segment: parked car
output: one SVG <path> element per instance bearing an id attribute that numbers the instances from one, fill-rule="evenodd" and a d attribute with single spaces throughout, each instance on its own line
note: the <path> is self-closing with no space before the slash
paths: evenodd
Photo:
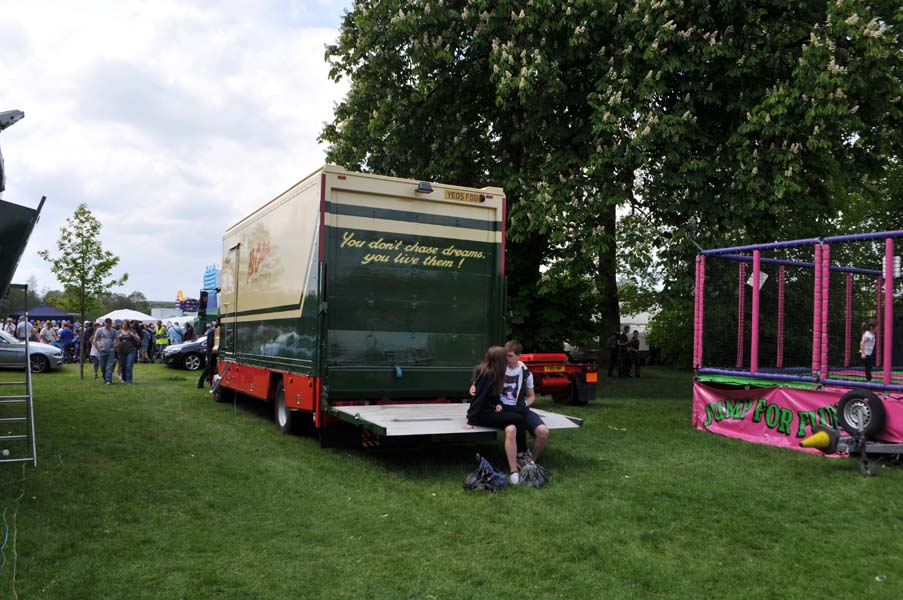
<path id="1" fill-rule="evenodd" d="M 163 362 L 168 365 L 186 369 L 192 371 L 197 371 L 205 366 L 207 347 L 206 335 L 203 338 L 190 342 L 168 346 L 163 350 Z"/>
<path id="2" fill-rule="evenodd" d="M 34 342 L 29 342 L 28 346 L 30 358 L 31 372 L 36 373 L 42 373 L 58 367 L 63 364 L 63 353 L 59 348 L 46 344 Z M 23 369 L 26 363 L 25 358 L 25 342 L 17 339 L 6 332 L 0 331 L 0 368 Z"/>

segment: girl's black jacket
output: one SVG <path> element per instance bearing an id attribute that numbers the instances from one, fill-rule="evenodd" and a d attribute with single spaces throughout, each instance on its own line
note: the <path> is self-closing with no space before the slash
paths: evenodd
<path id="1" fill-rule="evenodd" d="M 472 399 L 467 412 L 467 419 L 469 423 L 478 415 L 485 413 L 491 413 L 495 412 L 495 407 L 500 403 L 500 395 L 493 392 L 493 383 L 494 377 L 492 371 L 486 370 L 475 380 L 476 394 Z"/>

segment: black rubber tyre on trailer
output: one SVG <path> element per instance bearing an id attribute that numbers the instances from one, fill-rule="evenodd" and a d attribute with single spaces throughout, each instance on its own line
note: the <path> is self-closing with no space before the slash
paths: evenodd
<path id="1" fill-rule="evenodd" d="M 274 411 L 274 416 L 277 427 L 280 432 L 284 434 L 290 434 L 293 430 L 293 423 L 294 413 L 287 408 L 285 401 L 284 383 L 281 379 L 277 384 L 273 397 Z"/>
<path id="2" fill-rule="evenodd" d="M 879 397 L 871 391 L 863 389 L 854 389 L 843 396 L 837 404 L 837 412 L 840 425 L 847 433 L 854 435 L 859 432 L 860 418 L 862 422 L 863 432 L 866 437 L 870 438 L 883 429 L 886 421 L 886 411 L 883 403 Z"/>
<path id="3" fill-rule="evenodd" d="M 230 403 L 233 401 L 235 392 L 233 390 L 223 387 L 222 385 L 218 385 L 213 392 L 213 396 L 215 401 L 219 403 Z"/>

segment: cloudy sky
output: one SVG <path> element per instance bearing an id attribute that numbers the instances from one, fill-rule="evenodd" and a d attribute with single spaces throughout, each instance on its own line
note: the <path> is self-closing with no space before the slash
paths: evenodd
<path id="1" fill-rule="evenodd" d="M 150 300 L 173 300 L 180 289 L 195 297 L 206 265 L 220 262 L 220 243 L 224 229 L 324 163 L 324 147 L 316 142 L 324 121 L 331 120 L 333 105 L 347 92 L 347 84 L 328 81 L 323 46 L 336 38 L 341 16 L 352 0 L 59 0 L 35 2 L 4 0 L 0 18 L 0 110 L 23 109 L 26 118 L 0 134 L 7 173 L 5 200 L 34 207 L 43 194 L 48 199 L 14 280 L 20 283 L 35 275 L 40 288 L 60 287 L 37 251 L 48 248 L 55 255 L 59 228 L 83 201 L 103 224 L 102 244 L 122 259 L 117 273 L 128 272 L 129 280 L 118 292 L 142 291 Z"/>

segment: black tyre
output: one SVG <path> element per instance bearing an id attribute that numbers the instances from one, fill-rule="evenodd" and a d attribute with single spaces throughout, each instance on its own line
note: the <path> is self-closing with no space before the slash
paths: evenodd
<path id="1" fill-rule="evenodd" d="M 576 383 L 572 382 L 571 386 L 566 390 L 568 391 L 562 393 L 553 395 L 554 402 L 571 405 L 585 405 L 586 402 L 581 403 L 577 391 Z"/>
<path id="2" fill-rule="evenodd" d="M 45 356 L 37 354 L 32 354 L 30 357 L 30 367 L 32 373 L 42 373 L 48 371 L 50 366 L 49 360 Z"/>
<path id="3" fill-rule="evenodd" d="M 859 433 L 861 424 L 865 437 L 871 437 L 883 429 L 886 421 L 886 412 L 882 401 L 877 395 L 868 390 L 856 389 L 845 394 L 840 400 L 837 405 L 838 418 L 841 426 L 846 432 L 852 435 Z"/>
<path id="4" fill-rule="evenodd" d="M 571 398 L 570 404 L 576 406 L 585 406 L 589 404 L 589 400 L 581 399 L 580 395 L 577 391 L 574 385 L 574 392 Z"/>
<path id="5" fill-rule="evenodd" d="M 292 434 L 294 413 L 286 407 L 284 387 L 283 381 L 280 380 L 277 384 L 273 398 L 274 408 L 274 415 L 277 427 L 282 434 Z"/>
<path id="6" fill-rule="evenodd" d="M 553 399 L 556 403 L 565 404 L 570 404 L 572 401 L 574 389 L 574 385 L 568 387 L 566 391 L 558 393 L 552 394 Z"/>
<path id="7" fill-rule="evenodd" d="M 213 395 L 215 401 L 221 403 L 231 403 L 234 399 L 234 391 L 225 387 L 221 385 L 217 385 L 214 390 L 212 395 Z"/>

